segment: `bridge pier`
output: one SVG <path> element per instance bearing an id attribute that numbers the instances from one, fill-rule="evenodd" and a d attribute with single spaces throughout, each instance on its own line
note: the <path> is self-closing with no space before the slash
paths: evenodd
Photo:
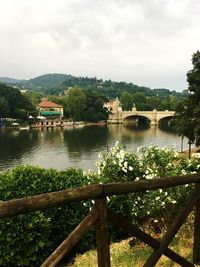
<path id="1" fill-rule="evenodd" d="M 150 126 L 158 126 L 158 124 L 157 120 L 151 120 Z"/>

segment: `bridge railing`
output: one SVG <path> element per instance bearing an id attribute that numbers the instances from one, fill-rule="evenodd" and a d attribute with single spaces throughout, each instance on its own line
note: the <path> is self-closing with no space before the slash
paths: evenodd
<path id="1" fill-rule="evenodd" d="M 126 182 L 110 184 L 100 184 L 65 190 L 38 195 L 24 198 L 0 202 L 0 218 L 5 218 L 39 210 L 66 205 L 69 203 L 92 199 L 96 200 L 93 208 L 90 212 L 61 244 L 45 261 L 41 266 L 44 267 L 56 266 L 89 230 L 94 224 L 96 227 L 96 236 L 98 259 L 98 267 L 107 267 L 111 266 L 110 259 L 108 222 L 110 222 L 128 232 L 129 234 L 138 238 L 153 248 L 154 250 L 144 265 L 144 267 L 153 267 L 158 261 L 163 254 L 180 265 L 183 266 L 195 266 L 194 263 L 200 263 L 200 174 L 191 174 L 193 175 L 179 176 L 162 179 L 158 179 L 133 182 Z M 167 232 L 161 240 L 157 240 L 139 229 L 136 225 L 134 225 L 107 207 L 106 197 L 114 195 L 142 192 L 149 190 L 155 190 L 188 184 L 195 183 L 194 188 L 184 206 L 174 221 L 170 226 Z M 193 250 L 193 264 L 168 248 L 170 243 L 184 222 L 187 217 L 195 206 L 194 237 Z"/>

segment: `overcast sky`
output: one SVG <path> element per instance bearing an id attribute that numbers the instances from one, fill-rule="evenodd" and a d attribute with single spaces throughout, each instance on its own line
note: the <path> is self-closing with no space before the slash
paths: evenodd
<path id="1" fill-rule="evenodd" d="M 191 67 L 191 55 L 200 48 L 200 0 L 194 0 L 0 0 L 0 76 L 6 76 L 16 78 L 30 78 L 48 73 L 63 73 L 78 76 L 85 76 L 131 82 L 153 88 L 167 88 L 180 91 L 187 88 L 186 73 Z"/>

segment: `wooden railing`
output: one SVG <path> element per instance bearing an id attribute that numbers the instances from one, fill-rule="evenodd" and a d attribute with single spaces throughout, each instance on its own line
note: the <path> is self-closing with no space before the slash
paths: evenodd
<path id="1" fill-rule="evenodd" d="M 76 202 L 84 200 L 94 199 L 96 203 L 90 212 L 72 232 L 50 256 L 45 261 L 41 266 L 44 267 L 56 266 L 90 229 L 94 224 L 96 227 L 96 236 L 98 259 L 98 267 L 107 267 L 111 266 L 110 260 L 109 241 L 108 223 L 110 222 L 116 226 L 125 230 L 132 236 L 134 236 L 154 249 L 154 250 L 143 266 L 146 267 L 154 267 L 163 254 L 173 261 L 177 263 L 181 266 L 187 267 L 194 266 L 200 263 L 200 174 L 191 174 L 193 175 L 179 176 L 162 179 L 146 180 L 134 182 L 126 182 L 120 183 L 91 185 L 79 188 L 59 191 L 18 199 L 0 202 L 0 218 L 4 218 L 39 210 L 65 205 L 72 202 Z M 135 225 L 125 219 L 108 208 L 106 198 L 108 196 L 139 192 L 143 192 L 150 190 L 162 189 L 191 183 L 195 184 L 194 189 L 191 193 L 186 203 L 164 236 L 161 240 L 157 240 L 152 237 L 141 230 Z M 193 251 L 193 264 L 168 248 L 170 243 L 184 222 L 187 217 L 195 206 L 194 234 Z"/>

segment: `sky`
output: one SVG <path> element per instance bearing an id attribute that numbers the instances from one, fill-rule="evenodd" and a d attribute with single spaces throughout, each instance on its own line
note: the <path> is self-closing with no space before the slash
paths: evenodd
<path id="1" fill-rule="evenodd" d="M 0 76 L 22 79 L 27 79 L 48 73 L 62 73 L 75 75 L 101 78 L 105 80 L 124 81 L 153 88 L 167 88 L 180 91 L 187 89 L 186 72 L 192 68 L 191 57 L 200 47 L 200 0 L 194 0 L 0 0 Z"/>

